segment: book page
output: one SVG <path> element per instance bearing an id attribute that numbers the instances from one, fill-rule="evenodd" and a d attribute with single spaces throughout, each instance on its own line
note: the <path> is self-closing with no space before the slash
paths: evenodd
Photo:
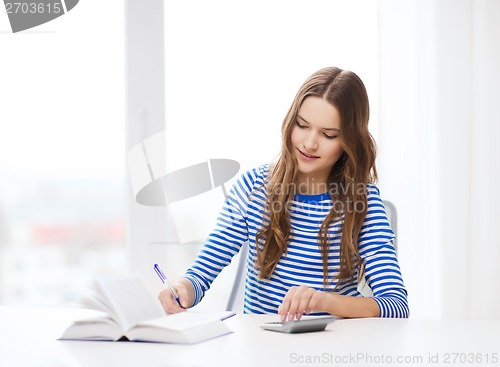
<path id="1" fill-rule="evenodd" d="M 93 289 L 89 289 L 88 293 L 82 296 L 79 301 L 79 304 L 83 307 L 95 310 L 98 310 L 107 314 L 108 315 L 113 315 L 114 313 L 110 306 L 106 302 L 102 294 L 101 294 L 95 290 L 99 287 L 94 282 Z"/>
<path id="2" fill-rule="evenodd" d="M 132 275 L 110 278 L 101 279 L 97 281 L 97 291 L 101 293 L 106 303 L 113 312 L 110 316 L 114 318 L 123 330 L 126 330 L 139 322 L 160 317 L 167 315 L 158 298 L 153 294 L 139 274 Z"/>
<path id="3" fill-rule="evenodd" d="M 199 313 L 190 311 L 186 311 L 151 320 L 145 321 L 124 332 L 129 340 L 140 341 L 146 341 L 172 343 L 195 343 L 227 334 L 232 332 L 222 320 L 235 314 L 234 312 L 224 311 L 225 312 Z"/>
<path id="4" fill-rule="evenodd" d="M 63 334 L 59 339 L 64 340 L 108 340 L 112 341 L 118 339 L 122 336 L 123 332 L 114 320 L 105 315 L 103 316 L 83 319 L 77 320 L 65 330 Z"/>
<path id="5" fill-rule="evenodd" d="M 170 330 L 181 331 L 193 328 L 202 327 L 205 325 L 224 320 L 236 314 L 231 311 L 226 311 L 206 313 L 201 313 L 193 311 L 186 311 L 175 314 L 172 314 L 165 317 L 149 320 L 140 323 L 140 326 L 149 326 L 158 327 Z"/>

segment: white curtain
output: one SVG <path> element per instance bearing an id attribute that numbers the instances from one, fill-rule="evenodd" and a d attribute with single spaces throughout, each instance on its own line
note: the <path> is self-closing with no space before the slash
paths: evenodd
<path id="1" fill-rule="evenodd" d="M 379 167 L 382 193 L 388 193 L 399 209 L 399 228 L 400 260 L 409 292 L 412 317 L 500 319 L 500 295 L 498 287 L 500 280 L 500 240 L 498 235 L 500 199 L 496 187 L 500 179 L 500 143 L 496 141 L 500 135 L 499 91 L 500 81 L 500 0 L 380 0 L 380 66 Z"/>

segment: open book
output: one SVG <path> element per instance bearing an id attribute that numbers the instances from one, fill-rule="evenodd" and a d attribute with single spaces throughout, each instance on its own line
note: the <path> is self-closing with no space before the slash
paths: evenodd
<path id="1" fill-rule="evenodd" d="M 195 343 L 230 333 L 231 331 L 222 321 L 236 313 L 226 311 L 214 314 L 200 313 L 189 311 L 167 315 L 157 297 L 153 294 L 139 275 L 101 279 L 94 282 L 90 293 L 81 300 L 82 306 L 103 312 L 98 316 L 74 321 L 64 332 L 60 339 L 65 340 L 105 340 L 114 341 L 121 340 L 178 343 Z"/>

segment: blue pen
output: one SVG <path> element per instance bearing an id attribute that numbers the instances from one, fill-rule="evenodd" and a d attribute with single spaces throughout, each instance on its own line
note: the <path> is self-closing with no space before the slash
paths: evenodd
<path id="1" fill-rule="evenodd" d="M 161 270 L 158 264 L 154 264 L 154 269 L 161 281 L 167 286 L 169 290 L 176 300 L 180 307 L 184 308 L 181 304 L 178 295 L 174 289 L 171 285 L 167 278 Z"/>

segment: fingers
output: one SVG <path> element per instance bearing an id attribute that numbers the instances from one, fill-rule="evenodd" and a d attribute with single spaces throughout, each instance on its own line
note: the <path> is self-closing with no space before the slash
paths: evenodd
<path id="1" fill-rule="evenodd" d="M 162 305 L 166 312 L 170 314 L 174 313 L 178 313 L 184 311 L 187 307 L 187 291 L 183 284 L 177 283 L 173 283 L 172 286 L 176 291 L 179 297 L 180 305 L 172 294 L 167 288 L 161 291 L 158 297 Z"/>
<path id="2" fill-rule="evenodd" d="M 178 285 L 180 285 L 179 287 L 175 287 L 177 284 L 175 284 L 174 287 L 178 295 L 180 303 L 180 305 L 183 309 L 187 309 L 189 307 L 188 302 L 188 292 L 186 288 L 186 287 L 181 284 Z"/>
<path id="3" fill-rule="evenodd" d="M 288 313 L 288 321 L 291 321 L 295 319 L 300 319 L 302 315 L 305 310 L 304 304 L 307 305 L 309 301 L 310 296 L 309 292 L 310 288 L 306 289 L 299 288 L 294 294 L 290 302 Z"/>
<path id="4" fill-rule="evenodd" d="M 293 287 L 288 291 L 283 300 L 283 301 L 278 310 L 278 313 L 281 317 L 281 321 L 291 321 L 295 319 L 299 320 L 304 313 L 310 313 L 315 307 L 315 302 L 312 302 L 313 298 L 317 291 L 311 288 L 304 286 L 299 286 L 297 287 Z"/>

